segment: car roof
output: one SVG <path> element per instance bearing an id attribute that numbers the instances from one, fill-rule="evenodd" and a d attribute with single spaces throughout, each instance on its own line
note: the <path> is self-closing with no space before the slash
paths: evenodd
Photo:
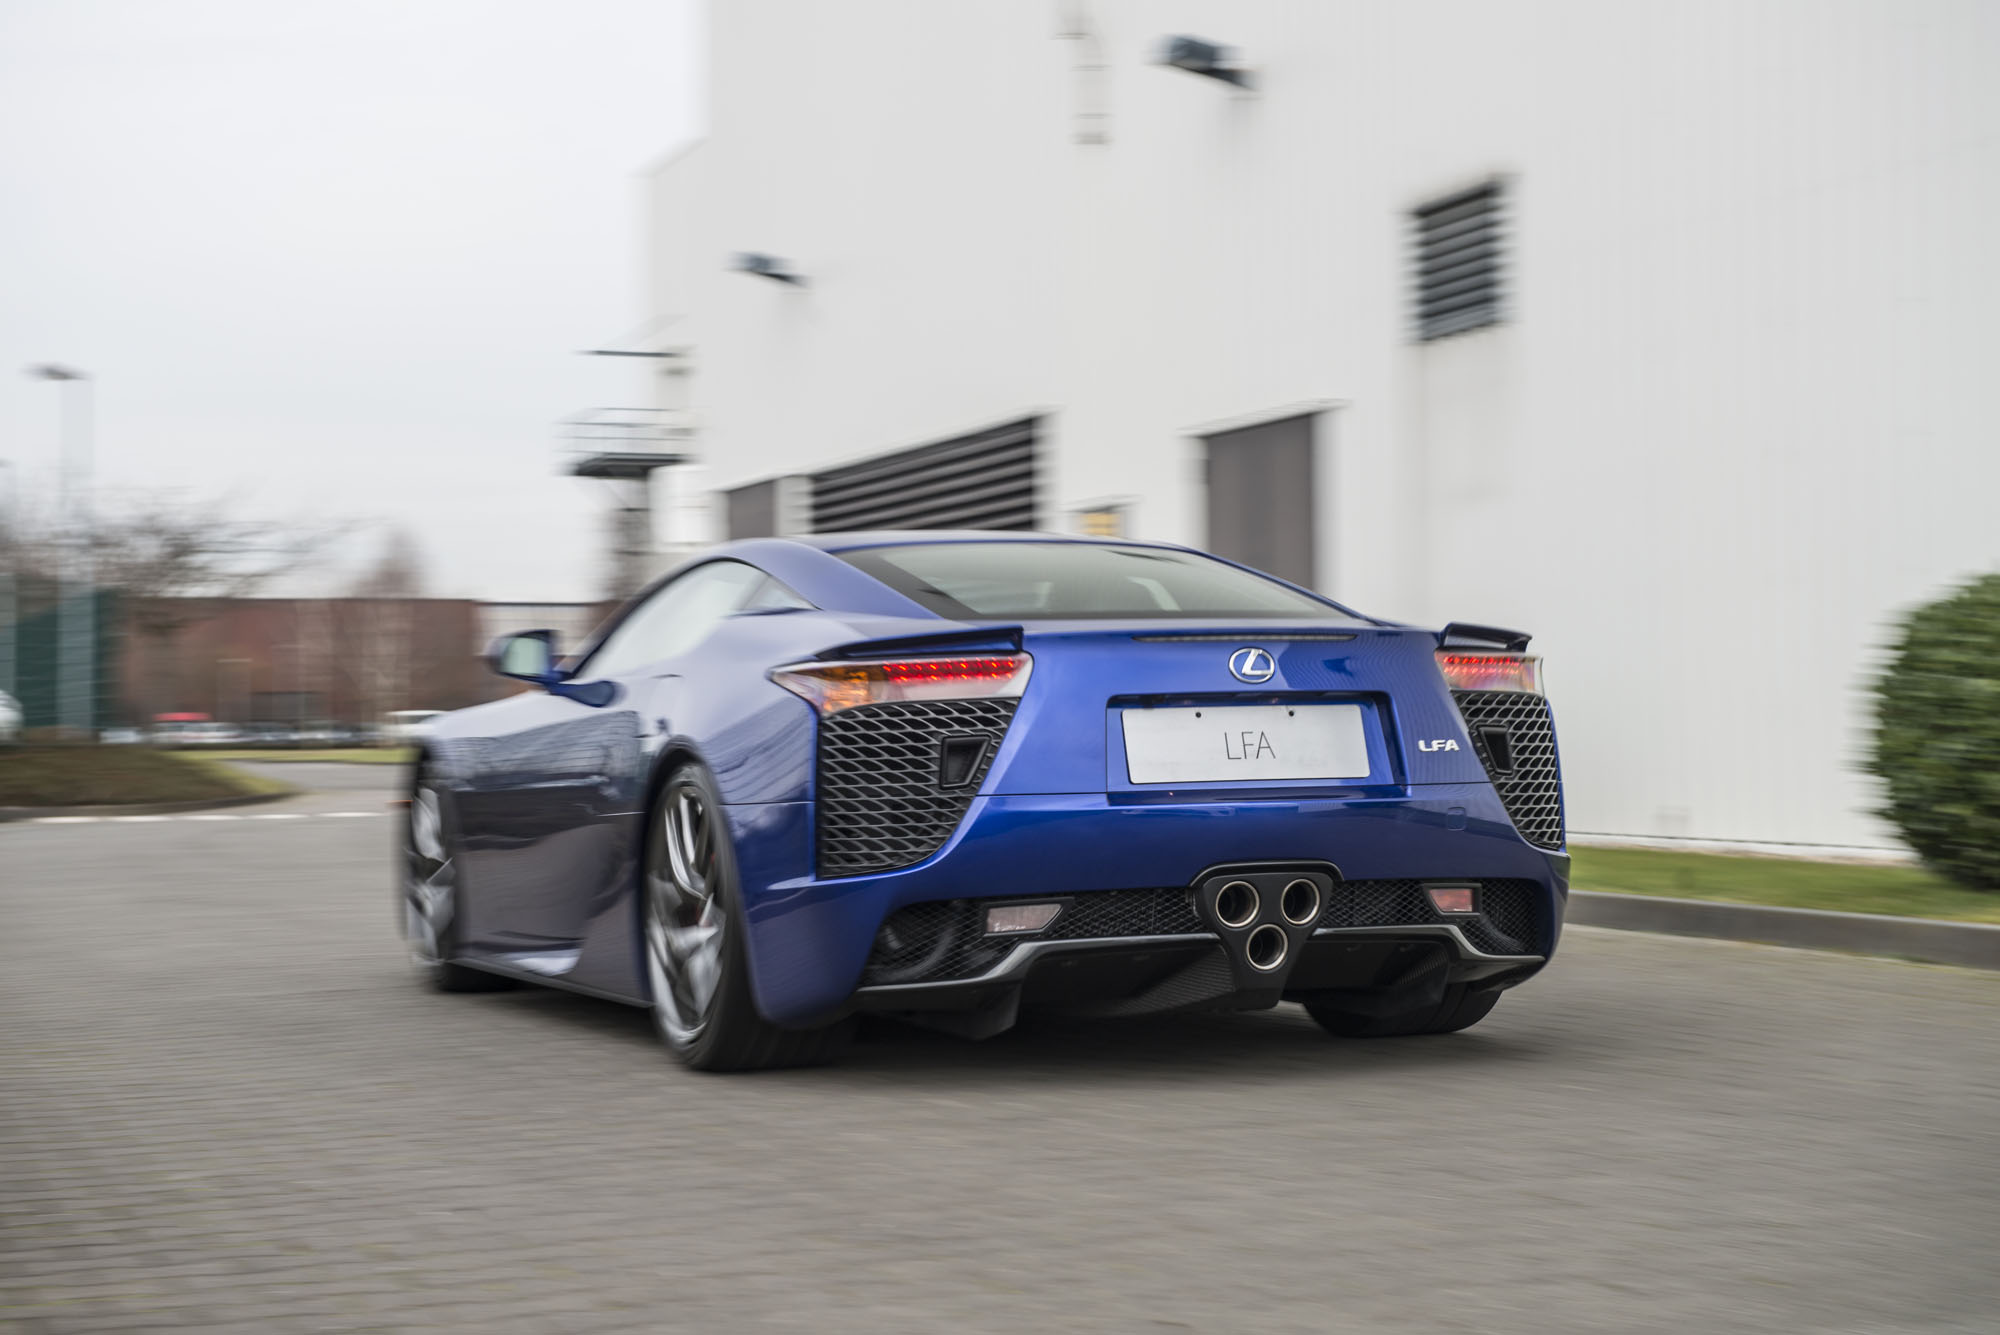
<path id="1" fill-rule="evenodd" d="M 1012 530 L 870 530 L 788 536 L 784 540 L 831 553 L 869 547 L 926 544 L 1013 542 L 1056 542 L 1083 545 L 1136 546 L 1190 550 L 1178 544 L 1126 538 L 1108 538 L 1084 535 Z"/>

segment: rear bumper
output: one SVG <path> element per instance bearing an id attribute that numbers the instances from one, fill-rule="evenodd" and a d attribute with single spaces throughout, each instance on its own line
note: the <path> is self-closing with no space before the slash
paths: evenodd
<path id="1" fill-rule="evenodd" d="M 863 986 L 852 995 L 853 1008 L 864 1011 L 917 1012 L 989 1009 L 1013 997 L 1103 1015 L 1121 1015 L 1227 1004 L 1237 996 L 1218 935 L 1206 932 L 1171 936 L 1021 942 L 999 963 L 975 978 L 942 982 Z M 1412 925 L 1322 929 L 1305 945 L 1287 993 L 1364 992 L 1430 967 L 1442 970 L 1445 983 L 1506 987 L 1527 979 L 1547 962 L 1542 955 L 1495 955 L 1477 948 L 1456 925 Z"/>
<path id="2" fill-rule="evenodd" d="M 988 796 L 976 800 L 951 840 L 934 856 L 913 868 L 823 881 L 812 876 L 812 805 L 804 802 L 728 807 L 741 873 L 752 986 L 760 1011 L 775 1023 L 805 1026 L 856 1008 L 892 1009 L 979 1006 L 981 993 L 1027 985 L 1031 1000 L 1043 974 L 1129 967 L 1141 979 L 1152 965 L 1133 966 L 1130 957 L 1163 951 L 1200 954 L 1214 947 L 1214 937 L 1024 942 L 1001 962 L 996 977 L 922 985 L 924 992 L 857 991 L 877 933 L 888 915 L 903 906 L 937 900 L 1031 897 L 1187 886 L 1205 869 L 1222 863 L 1296 860 L 1329 863 L 1346 880 L 1477 878 L 1534 882 L 1549 928 L 1535 956 L 1492 957 L 1449 925 L 1345 928 L 1316 932 L 1297 966 L 1302 975 L 1339 951 L 1381 948 L 1443 958 L 1459 980 L 1518 981 L 1540 967 L 1555 944 L 1567 890 L 1567 856 L 1529 846 L 1517 833 L 1489 784 L 1418 785 L 1398 795 L 1221 802 L 1124 801 L 1102 794 Z"/>

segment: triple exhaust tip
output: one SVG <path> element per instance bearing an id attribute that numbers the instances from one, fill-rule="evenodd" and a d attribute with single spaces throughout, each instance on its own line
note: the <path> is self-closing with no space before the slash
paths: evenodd
<path id="1" fill-rule="evenodd" d="M 1294 926 L 1305 926 L 1316 921 L 1321 914 L 1321 893 L 1315 881 L 1300 877 L 1288 883 L 1281 892 L 1280 909 L 1286 920 Z"/>
<path id="2" fill-rule="evenodd" d="M 1261 903 L 1257 889 L 1247 881 L 1235 880 L 1227 883 L 1217 891 L 1215 906 L 1216 916 L 1223 926 L 1234 929 L 1245 927 L 1257 918 Z"/>
<path id="3" fill-rule="evenodd" d="M 1251 932 L 1244 945 L 1246 958 L 1253 968 L 1266 972 L 1277 969 L 1284 961 L 1288 952 L 1288 940 L 1283 930 L 1274 924 L 1266 923 Z"/>
<path id="4" fill-rule="evenodd" d="M 1259 918 L 1263 903 L 1256 887 L 1245 879 L 1228 881 L 1217 890 L 1214 905 L 1215 917 L 1223 927 L 1234 930 L 1250 927 Z M 1270 921 L 1251 929 L 1243 944 L 1244 957 L 1254 969 L 1264 973 L 1278 969 L 1287 959 L 1291 941 L 1283 928 Z M 1316 881 L 1302 876 L 1288 882 L 1280 891 L 1277 908 L 1284 921 L 1295 927 L 1307 927 L 1318 920 L 1323 906 L 1322 893 Z"/>

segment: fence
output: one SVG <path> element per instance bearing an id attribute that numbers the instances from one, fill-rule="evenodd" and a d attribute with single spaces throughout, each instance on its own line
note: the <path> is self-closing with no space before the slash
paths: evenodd
<path id="1" fill-rule="evenodd" d="M 0 689 L 15 697 L 23 712 L 23 729 L 53 728 L 68 722 L 62 716 L 66 665 L 62 648 L 67 615 L 91 615 L 89 712 L 83 725 L 93 731 L 119 722 L 120 652 L 122 645 L 119 599 L 114 589 L 59 597 L 51 581 L 0 574 Z"/>

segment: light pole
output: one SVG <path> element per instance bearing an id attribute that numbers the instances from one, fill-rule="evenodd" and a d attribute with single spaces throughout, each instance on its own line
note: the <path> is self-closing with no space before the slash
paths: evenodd
<path id="1" fill-rule="evenodd" d="M 58 592 L 58 726 L 87 740 L 94 738 L 95 706 L 95 613 L 94 536 L 90 499 L 92 466 L 91 377 L 81 370 L 56 364 L 42 364 L 27 369 L 31 378 L 60 382 L 65 386 L 61 404 L 63 456 L 59 502 L 69 552 L 59 576 L 66 588 Z"/>
<path id="2" fill-rule="evenodd" d="M 4 550 L 0 550 L 0 691 L 18 699 L 16 672 L 18 607 L 17 566 L 19 557 L 18 508 L 15 498 L 17 474 L 9 461 L 0 459 L 0 469 L 8 470 L 1 477 L 8 485 L 0 509 L 0 534 L 4 534 Z"/>

